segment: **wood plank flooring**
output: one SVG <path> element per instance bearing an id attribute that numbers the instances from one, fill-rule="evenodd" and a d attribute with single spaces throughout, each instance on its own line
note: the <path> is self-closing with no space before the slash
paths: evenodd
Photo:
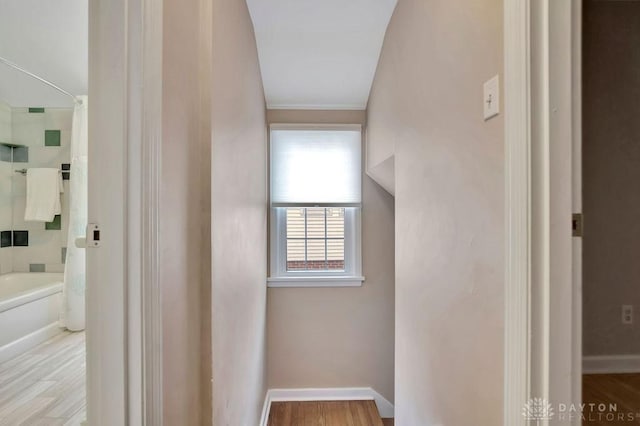
<path id="1" fill-rule="evenodd" d="M 600 374 L 596 375 L 583 375 L 583 402 L 587 404 L 591 403 L 600 404 L 615 404 L 617 407 L 617 414 L 612 420 L 611 415 L 608 419 L 603 415 L 599 414 L 597 409 L 593 410 L 586 408 L 583 419 L 583 425 L 587 426 L 622 425 L 640 424 L 640 374 Z M 623 419 L 617 418 L 621 413 L 624 417 Z M 607 408 L 607 412 L 611 411 Z"/>
<path id="2" fill-rule="evenodd" d="M 309 402 L 272 402 L 270 412 L 268 426 L 384 426 L 374 401 L 313 401 Z"/>
<path id="3" fill-rule="evenodd" d="M 85 341 L 84 332 L 76 333 L 65 332 L 15 358 L 0 364 L 0 426 L 32 425 L 47 426 L 79 426 L 86 416 Z"/>

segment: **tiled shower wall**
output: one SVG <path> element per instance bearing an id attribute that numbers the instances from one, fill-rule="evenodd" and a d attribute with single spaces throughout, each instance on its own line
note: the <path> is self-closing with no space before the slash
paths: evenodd
<path id="1" fill-rule="evenodd" d="M 6 161 L 0 161 L 0 231 L 8 230 L 12 230 L 12 195 L 11 191 L 12 171 L 11 163 Z M 11 143 L 12 137 L 12 131 L 11 120 L 12 112 L 9 105 L 0 102 L 0 143 Z M 7 273 L 13 271 L 13 259 L 11 246 L 0 247 L 0 273 Z M 10 154 L 11 149 L 6 147 L 0 147 L 0 152 L 4 153 L 4 157 L 0 153 L 0 158 L 7 160 L 7 150 Z"/>
<path id="2" fill-rule="evenodd" d="M 69 206 L 69 180 L 64 180 L 64 192 L 62 196 L 62 214 L 51 223 L 33 222 L 24 222 L 26 195 L 26 176 L 10 171 L 13 185 L 13 199 L 10 207 L 12 211 L 12 226 L 1 228 L 2 232 L 13 229 L 12 247 L 9 248 L 11 261 L 11 271 L 7 270 L 5 265 L 1 272 L 62 272 L 64 268 Z M 68 108 L 11 108 L 11 143 L 21 146 L 13 149 L 13 170 L 18 169 L 40 167 L 59 168 L 70 163 L 70 144 L 73 110 Z M 3 197 L 0 201 L 0 219 L 3 215 L 6 201 Z M 2 248 L 0 263 L 5 262 L 4 252 L 8 248 Z M 0 161 L 0 178 L 4 169 L 4 161 Z"/>

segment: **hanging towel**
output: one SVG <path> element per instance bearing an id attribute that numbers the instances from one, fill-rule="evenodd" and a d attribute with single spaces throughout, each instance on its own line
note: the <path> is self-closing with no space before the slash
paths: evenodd
<path id="1" fill-rule="evenodd" d="M 52 222 L 55 216 L 61 213 L 61 202 L 60 195 L 63 191 L 62 177 L 58 168 L 28 168 L 26 178 L 26 194 L 25 221 Z"/>

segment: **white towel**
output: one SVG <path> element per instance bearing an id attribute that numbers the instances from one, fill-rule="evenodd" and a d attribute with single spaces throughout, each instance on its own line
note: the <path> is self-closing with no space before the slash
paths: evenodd
<path id="1" fill-rule="evenodd" d="M 58 168 L 28 168 L 26 176 L 26 194 L 25 221 L 52 222 L 56 214 L 61 214 L 61 202 L 60 195 L 63 191 L 63 185 L 61 173 Z"/>

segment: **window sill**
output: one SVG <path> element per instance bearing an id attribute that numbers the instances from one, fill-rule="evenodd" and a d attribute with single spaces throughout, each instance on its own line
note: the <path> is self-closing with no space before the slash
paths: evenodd
<path id="1" fill-rule="evenodd" d="M 360 287 L 365 279 L 363 276 L 332 276 L 328 277 L 287 277 L 267 278 L 267 286 L 270 288 L 299 288 L 310 287 L 314 288 L 321 287 Z"/>

